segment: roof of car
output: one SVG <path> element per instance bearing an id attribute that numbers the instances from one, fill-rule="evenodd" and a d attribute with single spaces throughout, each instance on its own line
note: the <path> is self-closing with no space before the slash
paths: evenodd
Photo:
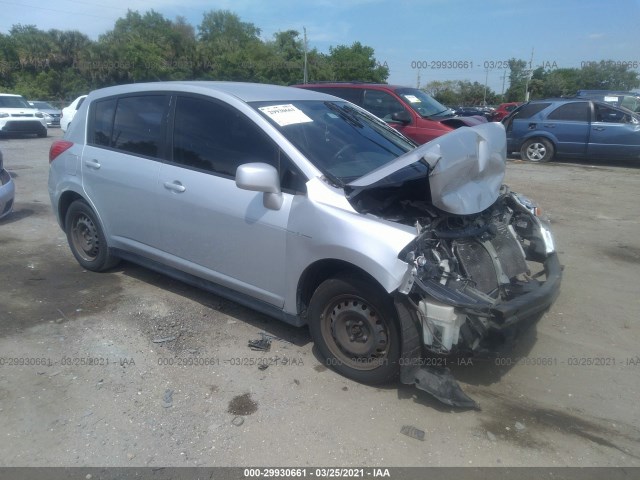
<path id="1" fill-rule="evenodd" d="M 376 83 L 358 82 L 353 81 L 351 82 L 320 82 L 304 84 L 292 85 L 296 87 L 306 88 L 327 87 L 350 87 L 357 88 L 370 87 L 393 90 L 407 88 L 412 88 L 404 86 L 380 83 Z"/>
<path id="2" fill-rule="evenodd" d="M 20 95 L 16 94 L 4 93 L 0 93 L 0 96 L 4 96 L 19 97 L 23 97 Z"/>
<path id="3" fill-rule="evenodd" d="M 583 97 L 570 97 L 568 98 L 553 98 L 537 99 L 531 100 L 527 103 L 546 103 L 553 102 L 551 103 L 562 102 L 579 102 L 592 101 L 592 99 Z"/>
<path id="4" fill-rule="evenodd" d="M 104 88 L 97 91 L 93 94 L 101 97 L 106 96 L 148 91 L 176 91 L 206 94 L 216 92 L 233 96 L 245 102 L 264 101 L 326 100 L 336 100 L 333 96 L 312 91 L 295 88 L 273 85 L 253 83 L 205 81 L 174 81 L 172 82 L 161 82 L 130 84 Z"/>

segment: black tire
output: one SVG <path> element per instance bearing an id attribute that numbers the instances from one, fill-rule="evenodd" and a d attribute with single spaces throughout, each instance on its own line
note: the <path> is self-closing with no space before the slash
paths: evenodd
<path id="1" fill-rule="evenodd" d="M 382 288 L 365 279 L 355 276 L 340 276 L 325 281 L 316 289 L 310 302 L 308 319 L 311 334 L 317 348 L 326 365 L 344 376 L 359 382 L 372 385 L 390 382 L 399 374 L 400 338 L 396 311 L 391 298 Z"/>
<path id="2" fill-rule="evenodd" d="M 521 148 L 521 159 L 533 162 L 549 162 L 553 157 L 555 152 L 554 145 L 548 140 L 544 138 L 531 138 L 524 142 Z"/>
<path id="3" fill-rule="evenodd" d="M 108 270 L 118 263 L 119 259 L 110 254 L 108 245 L 100 224 L 95 214 L 86 202 L 77 199 L 69 206 L 65 218 L 65 230 L 70 248 L 74 256 L 83 268 L 97 272 Z"/>

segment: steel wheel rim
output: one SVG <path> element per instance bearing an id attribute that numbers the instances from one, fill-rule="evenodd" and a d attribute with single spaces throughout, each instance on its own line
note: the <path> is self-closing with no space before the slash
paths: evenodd
<path id="1" fill-rule="evenodd" d="M 547 151 L 546 147 L 542 143 L 536 142 L 529 145 L 526 150 L 527 158 L 532 161 L 538 161 L 542 159 L 546 155 Z"/>
<path id="2" fill-rule="evenodd" d="M 75 250 L 83 260 L 90 262 L 95 260 L 99 254 L 100 244 L 97 227 L 91 218 L 84 214 L 80 214 L 73 219 L 71 231 L 71 239 Z"/>
<path id="3" fill-rule="evenodd" d="M 389 329 L 383 316 L 368 302 L 358 296 L 344 295 L 335 298 L 328 305 L 323 312 L 321 329 L 325 342 L 337 361 L 352 368 L 363 371 L 373 370 L 383 365 L 389 353 Z"/>

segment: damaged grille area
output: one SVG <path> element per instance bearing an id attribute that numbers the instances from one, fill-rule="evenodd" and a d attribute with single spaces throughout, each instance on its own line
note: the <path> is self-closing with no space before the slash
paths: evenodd
<path id="1" fill-rule="evenodd" d="M 465 273 L 475 284 L 475 288 L 484 293 L 492 292 L 498 288 L 498 282 L 496 272 L 490 254 L 481 244 L 474 240 L 465 238 L 466 239 L 458 239 L 453 242 L 454 251 Z"/>
<path id="2" fill-rule="evenodd" d="M 525 260 L 524 253 L 520 245 L 506 224 L 497 224 L 497 235 L 490 241 L 497 252 L 500 264 L 505 275 L 510 279 L 520 274 L 528 271 L 528 267 Z"/>

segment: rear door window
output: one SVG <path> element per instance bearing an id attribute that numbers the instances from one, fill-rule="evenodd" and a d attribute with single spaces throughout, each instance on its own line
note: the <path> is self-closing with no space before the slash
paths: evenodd
<path id="1" fill-rule="evenodd" d="M 106 147 L 137 155 L 156 158 L 162 157 L 164 148 L 164 136 L 168 106 L 168 95 L 141 95 L 107 99 L 94 102 L 91 108 L 88 141 L 91 145 Z"/>
<path id="2" fill-rule="evenodd" d="M 533 104 L 527 104 L 522 106 L 517 112 L 517 117 L 515 118 L 522 119 L 527 119 L 532 117 L 543 110 L 548 107 L 552 103 L 537 103 Z"/>
<path id="3" fill-rule="evenodd" d="M 93 126 L 91 130 L 93 137 L 89 142 L 95 145 L 110 147 L 111 136 L 113 125 L 113 119 L 116 107 L 117 100 L 114 98 L 95 102 L 93 113 Z"/>
<path id="4" fill-rule="evenodd" d="M 589 118 L 589 102 L 572 102 L 562 105 L 549 114 L 547 118 L 550 120 L 577 121 L 584 122 L 588 122 Z"/>
<path id="5" fill-rule="evenodd" d="M 162 127 L 167 105 L 167 96 L 161 95 L 145 95 L 120 98 L 117 104 L 112 135 L 111 146 L 116 149 L 135 154 L 152 157 L 160 157 L 160 151 L 163 141 L 164 132 Z"/>

